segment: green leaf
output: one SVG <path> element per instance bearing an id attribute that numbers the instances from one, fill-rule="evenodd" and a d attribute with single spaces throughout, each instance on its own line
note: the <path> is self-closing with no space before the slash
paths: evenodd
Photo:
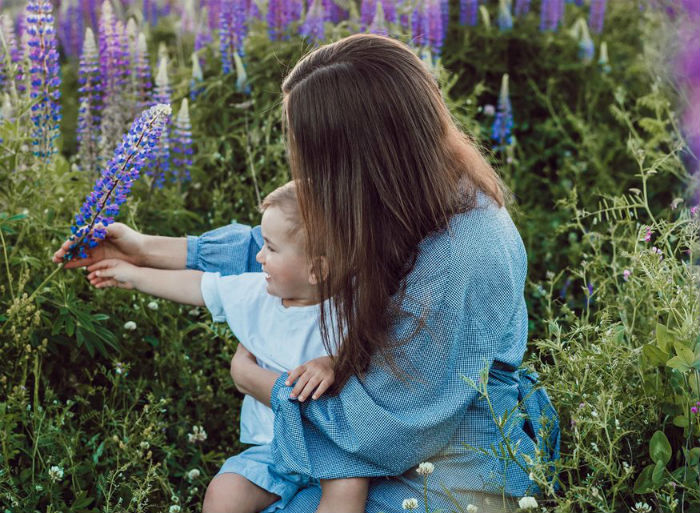
<path id="1" fill-rule="evenodd" d="M 643 494 L 651 492 L 653 488 L 652 476 L 654 468 L 654 465 L 649 465 L 645 467 L 637 478 L 634 485 L 634 493 L 639 494 Z"/>
<path id="2" fill-rule="evenodd" d="M 652 476 L 652 480 L 653 484 L 659 486 L 662 482 L 663 478 L 665 469 L 665 465 L 660 461 L 656 463 L 653 469 Z"/>
<path id="3" fill-rule="evenodd" d="M 654 366 L 665 366 L 669 358 L 669 354 L 656 346 L 652 342 L 643 346 L 642 351 L 643 354 L 647 359 L 650 364 Z"/>
<path id="4" fill-rule="evenodd" d="M 671 333 L 669 329 L 665 326 L 657 322 L 656 327 L 656 335 L 657 345 L 660 349 L 664 351 L 669 352 L 674 342 L 674 338 Z"/>
<path id="5" fill-rule="evenodd" d="M 672 452 L 670 444 L 665 434 L 661 431 L 656 431 L 653 435 L 650 441 L 649 450 L 652 461 L 658 464 L 660 462 L 665 466 L 671 459 Z"/>
<path id="6" fill-rule="evenodd" d="M 105 441 L 102 441 L 99 445 L 95 451 L 93 455 L 93 462 L 97 465 L 98 461 L 104 450 Z"/>
<path id="7" fill-rule="evenodd" d="M 687 451 L 686 458 L 687 462 L 689 466 L 697 466 L 700 461 L 700 447 L 695 447 Z"/>
<path id="8" fill-rule="evenodd" d="M 684 428 L 688 427 L 689 425 L 689 420 L 687 416 L 683 415 L 678 415 L 673 418 L 673 425 L 677 427 Z"/>
<path id="9" fill-rule="evenodd" d="M 668 367 L 676 369 L 682 372 L 688 372 L 691 368 L 680 356 L 676 356 L 665 362 Z"/>

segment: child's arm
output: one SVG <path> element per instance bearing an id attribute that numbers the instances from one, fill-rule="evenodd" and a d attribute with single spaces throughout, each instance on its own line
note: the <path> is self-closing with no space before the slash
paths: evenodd
<path id="1" fill-rule="evenodd" d="M 285 384 L 289 386 L 296 381 L 296 383 L 290 395 L 292 399 L 298 396 L 298 401 L 303 402 L 309 395 L 313 399 L 317 399 L 334 383 L 334 370 L 332 357 L 324 356 L 309 361 L 294 369 L 289 372 L 287 380 Z"/>
<path id="2" fill-rule="evenodd" d="M 193 270 L 167 270 L 138 267 L 122 260 L 108 259 L 96 263 L 88 267 L 88 280 L 98 288 L 113 286 L 130 289 L 135 288 L 141 292 L 184 304 L 204 306 L 204 302 L 201 291 L 202 272 Z"/>

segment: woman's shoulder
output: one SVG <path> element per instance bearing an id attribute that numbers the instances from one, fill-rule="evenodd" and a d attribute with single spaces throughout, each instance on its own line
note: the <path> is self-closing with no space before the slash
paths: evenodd
<path id="1" fill-rule="evenodd" d="M 475 207 L 453 215 L 446 228 L 427 237 L 421 244 L 421 256 L 429 259 L 446 258 L 449 254 L 450 261 L 475 261 L 482 257 L 488 258 L 509 256 L 518 259 L 525 258 L 525 252 L 523 243 L 518 231 L 506 207 L 500 206 L 488 196 L 482 193 L 478 193 Z"/>

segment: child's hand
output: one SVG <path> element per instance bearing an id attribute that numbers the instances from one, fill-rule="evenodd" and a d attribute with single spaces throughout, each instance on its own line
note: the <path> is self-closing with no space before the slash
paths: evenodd
<path id="1" fill-rule="evenodd" d="M 117 259 L 106 259 L 93 264 L 87 268 L 89 272 L 87 277 L 91 284 L 97 288 L 116 287 L 130 289 L 134 288 L 137 280 L 142 269 L 125 261 Z"/>
<path id="2" fill-rule="evenodd" d="M 293 399 L 298 396 L 298 400 L 302 402 L 313 393 L 312 399 L 318 399 L 334 382 L 333 360 L 329 357 L 325 356 L 311 360 L 289 372 L 287 380 L 285 384 L 289 386 L 296 381 L 296 383 L 289 397 Z"/>

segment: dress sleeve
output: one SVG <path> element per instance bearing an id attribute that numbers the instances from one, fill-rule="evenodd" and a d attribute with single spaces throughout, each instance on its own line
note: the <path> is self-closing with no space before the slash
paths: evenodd
<path id="1" fill-rule="evenodd" d="M 524 276 L 523 252 L 503 247 L 496 231 L 486 229 L 484 238 L 469 234 L 467 246 L 432 244 L 422 255 L 409 275 L 408 297 L 422 299 L 403 308 L 413 313 L 424 313 L 424 322 L 418 324 L 420 331 L 395 351 L 396 362 L 408 379 L 398 379 L 376 356 L 362 381 L 353 375 L 337 396 L 327 396 L 301 403 L 289 399 L 291 388 L 284 385 L 286 373 L 276 381 L 271 394 L 271 406 L 275 414 L 273 449 L 276 464 L 284 470 L 302 473 L 321 479 L 399 475 L 437 453 L 451 441 L 479 393 L 465 383 L 464 377 L 478 383 L 482 372 L 517 339 L 524 352 L 524 335 L 513 330 L 522 313 Z M 397 322 L 392 330 L 394 340 L 400 340 L 417 328 L 415 319 L 406 318 Z"/>
<path id="2" fill-rule="evenodd" d="M 261 270 L 260 265 L 256 262 L 255 257 L 263 244 L 260 226 L 252 227 L 236 223 L 232 224 L 207 232 L 200 236 L 187 236 L 187 268 L 211 272 L 218 272 L 223 276 L 247 272 L 256 272 Z"/>

